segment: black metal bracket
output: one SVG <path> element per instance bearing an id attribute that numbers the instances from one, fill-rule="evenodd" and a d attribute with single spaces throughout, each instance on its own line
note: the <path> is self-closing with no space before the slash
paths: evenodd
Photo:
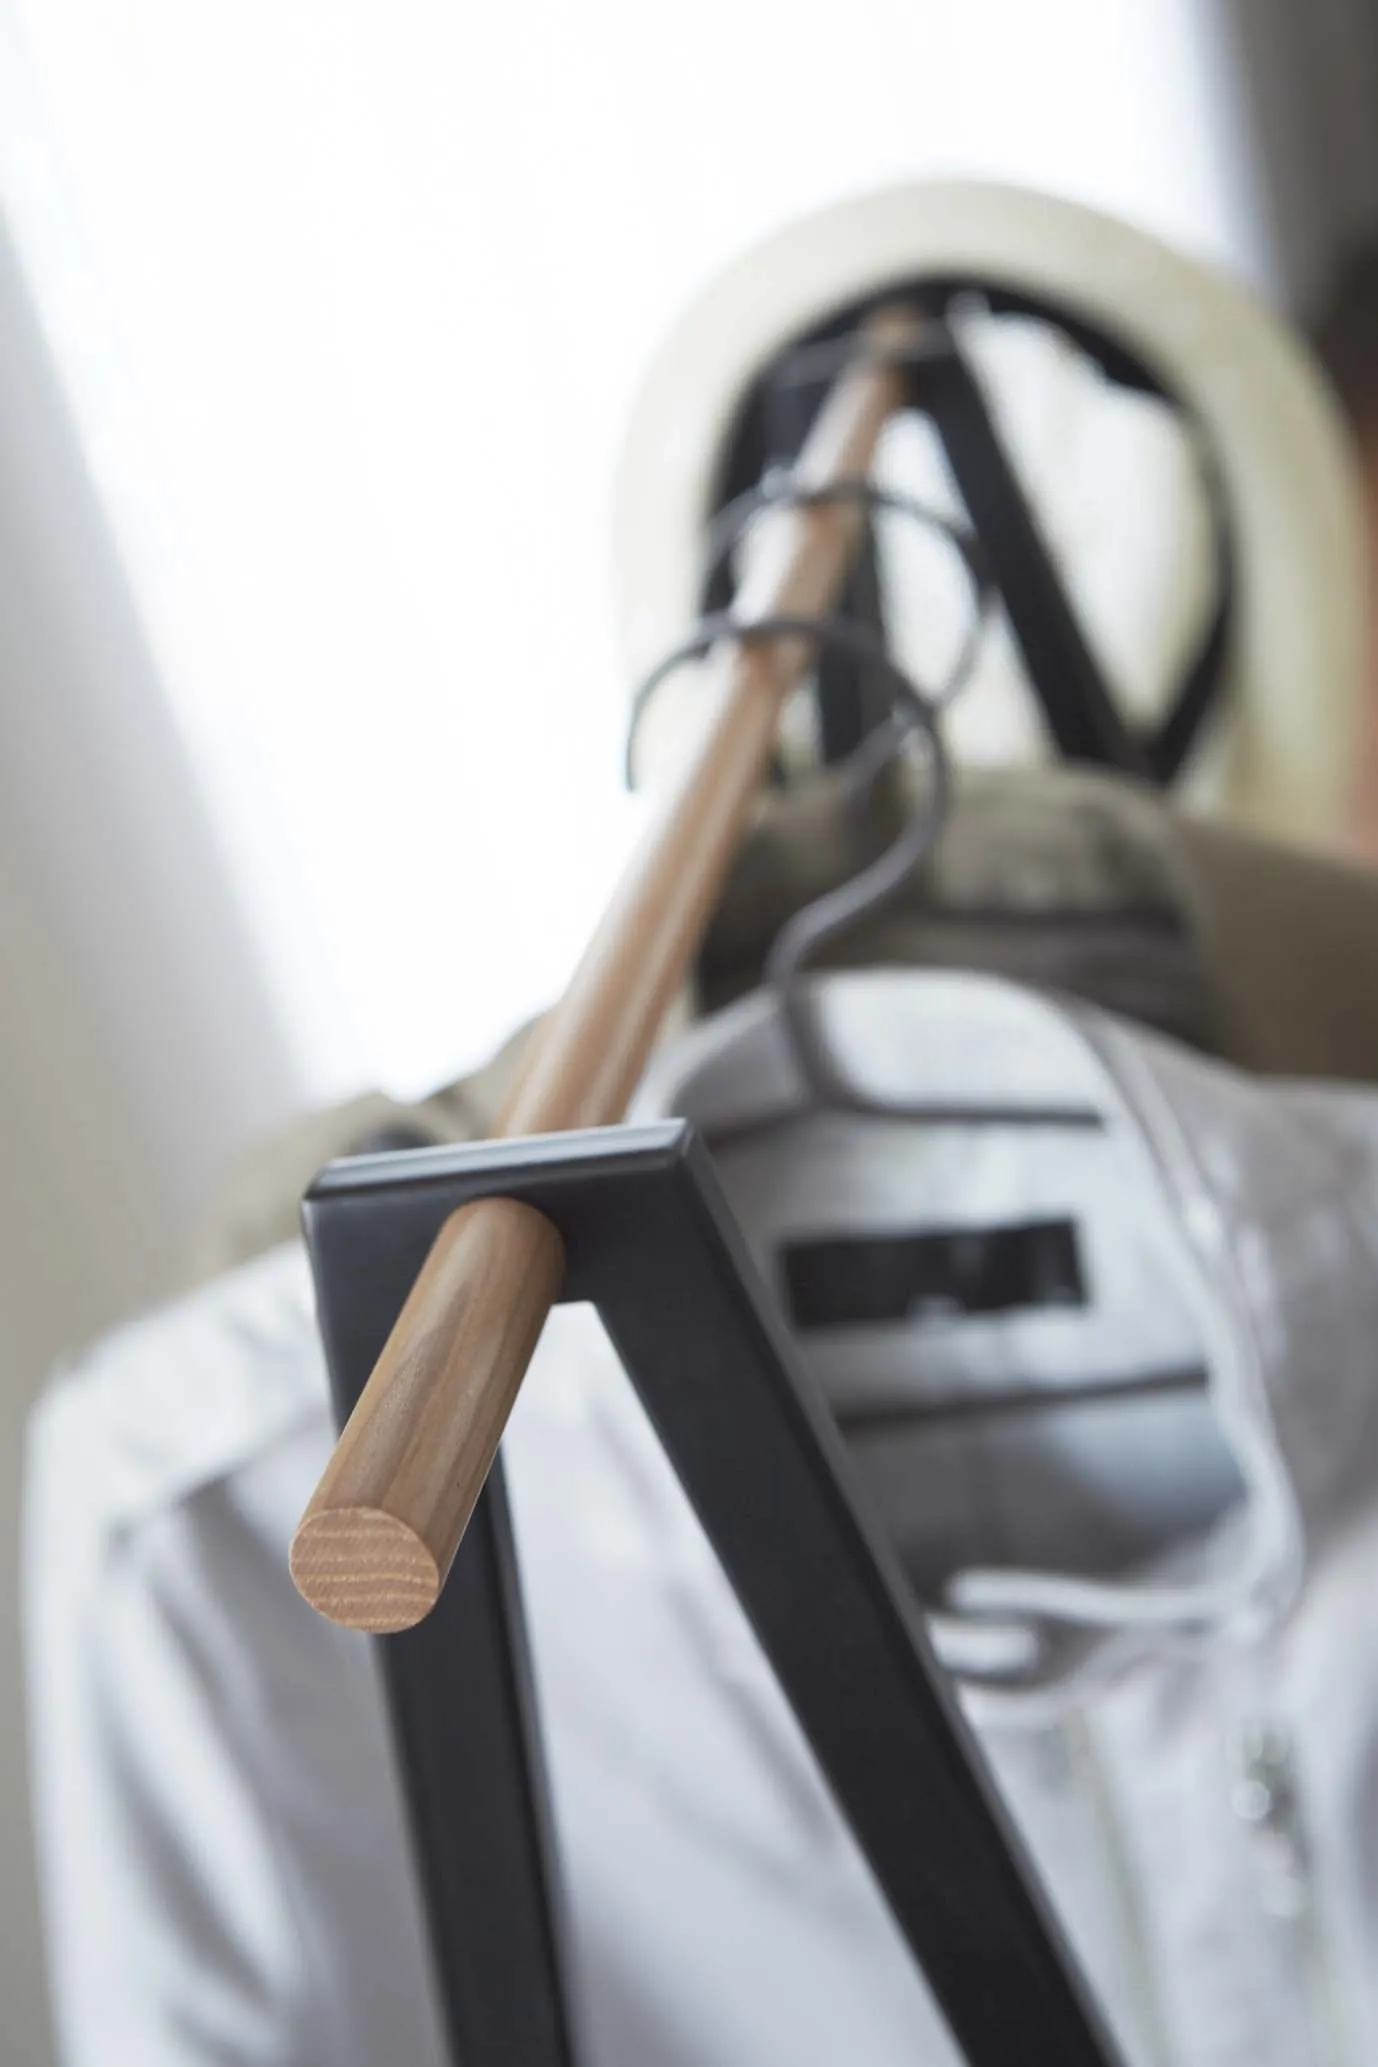
<path id="1" fill-rule="evenodd" d="M 844 1446 L 759 1279 L 703 1149 L 683 1122 L 362 1158 L 327 1168 L 308 1192 L 303 1212 L 338 1413 L 351 1411 L 443 1220 L 478 1196 L 518 1197 L 550 1216 L 567 1245 L 566 1300 L 593 1302 L 925 1978 L 971 2067 L 1111 2067 L 1118 2058 L 931 1650 L 910 1590 L 855 1494 Z M 380 1640 L 436 1964 L 455 2057 L 465 2067 L 568 2067 L 576 2057 L 563 1945 L 562 1901 L 508 1514 L 495 1470 L 436 1611 L 414 1631 Z"/>

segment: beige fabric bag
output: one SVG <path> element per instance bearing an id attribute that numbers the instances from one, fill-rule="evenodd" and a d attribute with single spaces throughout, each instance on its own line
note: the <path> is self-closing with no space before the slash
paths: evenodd
<path id="1" fill-rule="evenodd" d="M 970 278 L 1043 300 L 1123 344 L 1158 375 L 1202 425 L 1215 455 L 1234 543 L 1236 599 L 1224 702 L 1184 774 L 1188 803 L 1263 834 L 1331 849 L 1348 817 L 1364 711 L 1364 567 L 1357 473 L 1338 411 L 1305 345 L 1265 308 L 1223 275 L 1131 226 L 1061 198 L 988 182 L 909 182 L 844 201 L 797 221 L 747 250 L 693 298 L 651 364 L 629 424 L 618 473 L 615 546 L 619 607 L 632 680 L 680 640 L 696 614 L 705 527 L 715 508 L 718 469 L 746 394 L 765 368 L 839 309 L 918 280 Z M 1180 422 L 1163 403 L 1110 386 L 1059 330 L 1018 317 L 984 314 L 978 305 L 960 317 L 960 333 L 1084 629 L 1126 713 L 1143 720 L 1157 714 L 1207 608 L 1215 576 L 1198 461 Z M 1046 754 L 1009 640 L 995 637 L 952 714 L 951 744 L 959 761 L 1027 765 Z M 898 656 L 931 683 L 954 648 L 941 634 L 953 597 L 929 566 L 903 564 L 913 540 L 899 519 L 880 527 L 882 574 L 899 603 L 893 630 Z M 921 419 L 907 415 L 888 426 L 876 463 L 882 482 L 931 501 L 945 485 Z M 666 758 L 697 685 L 687 671 L 658 693 L 643 734 L 646 753 Z"/>

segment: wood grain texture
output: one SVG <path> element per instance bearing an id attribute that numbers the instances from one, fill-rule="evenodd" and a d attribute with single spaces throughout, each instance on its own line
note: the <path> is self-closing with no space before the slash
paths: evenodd
<path id="1" fill-rule="evenodd" d="M 331 1620 L 377 1632 L 410 1627 L 433 1606 L 491 1463 L 522 1377 L 560 1285 L 563 1263 L 559 1234 L 542 1215 L 511 1200 L 471 1203 L 446 1222 L 299 1527 L 292 1551 L 292 1574 L 304 1598 Z M 808 640 L 724 641 L 702 668 L 703 721 L 558 1006 L 548 1015 L 509 1100 L 498 1131 L 508 1137 L 609 1124 L 621 1119 L 716 901 L 773 744 L 782 706 L 813 660 Z M 854 504 L 778 511 L 761 520 L 734 615 L 746 623 L 771 615 L 822 615 L 834 605 L 861 534 L 863 515 Z M 882 425 L 903 400 L 901 374 L 882 357 L 916 340 L 920 321 L 903 311 L 888 311 L 867 326 L 874 359 L 859 360 L 839 377 L 806 441 L 795 472 L 810 487 L 866 477 Z"/>
<path id="2" fill-rule="evenodd" d="M 560 1289 L 565 1261 L 561 1237 L 545 1216 L 517 1201 L 495 1198 L 461 1208 L 444 1223 L 296 1535 L 291 1552 L 292 1575 L 302 1595 L 331 1620 L 377 1633 L 410 1627 L 432 1607 L 485 1478 L 542 1325 Z"/>

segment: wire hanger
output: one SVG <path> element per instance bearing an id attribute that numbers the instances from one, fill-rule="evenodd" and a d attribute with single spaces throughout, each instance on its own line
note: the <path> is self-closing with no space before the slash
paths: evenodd
<path id="1" fill-rule="evenodd" d="M 941 531 L 960 552 L 972 585 L 973 614 L 956 661 L 936 695 L 923 691 L 873 630 L 845 617 L 773 617 L 742 624 L 728 612 L 709 615 L 642 680 L 633 697 L 628 742 L 628 768 L 637 726 L 651 696 L 673 670 L 705 654 L 724 637 L 747 640 L 789 635 L 810 639 L 871 666 L 889 694 L 890 711 L 840 766 L 849 810 L 866 810 L 885 772 L 909 760 L 918 741 L 924 747 L 927 781 L 922 797 L 891 846 L 856 875 L 810 902 L 786 920 L 767 954 L 763 978 L 778 1000 L 781 1024 L 800 1078 L 818 1107 L 890 1119 L 1029 1126 L 1100 1126 L 1094 1111 L 966 1108 L 882 1097 L 859 1088 L 836 1067 L 809 994 L 808 969 L 823 949 L 898 897 L 938 841 L 951 813 L 953 779 L 939 720 L 970 675 L 995 595 L 981 543 L 961 526 L 908 498 L 866 482 L 847 481 L 812 490 L 778 468 L 720 512 L 709 533 L 707 555 L 709 575 L 720 566 L 747 526 L 766 509 L 844 500 L 898 512 Z M 1204 1368 L 1194 1365 L 1110 1380 L 1025 1383 L 939 1394 L 912 1408 L 851 1412 L 844 1418 L 852 1431 L 1033 1410 L 1045 1411 L 1180 1392 L 1200 1392 L 1208 1379 Z"/>

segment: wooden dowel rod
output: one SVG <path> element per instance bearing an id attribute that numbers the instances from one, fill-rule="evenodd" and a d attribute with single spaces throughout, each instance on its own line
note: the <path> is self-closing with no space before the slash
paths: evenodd
<path id="1" fill-rule="evenodd" d="M 528 1362 L 561 1283 L 564 1259 L 558 1233 L 540 1212 L 511 1200 L 488 1199 L 461 1208 L 445 1223 L 298 1528 L 290 1560 L 298 1589 L 324 1616 L 349 1626 L 382 1633 L 412 1626 L 433 1606 L 489 1468 Z M 782 704 L 815 659 L 811 641 L 724 642 L 702 669 L 702 727 L 665 794 L 563 998 L 545 1022 L 501 1119 L 499 1132 L 509 1136 L 611 1124 L 621 1119 L 711 913 L 775 739 Z M 835 605 L 864 521 L 857 505 L 839 504 L 777 511 L 762 519 L 734 614 L 747 623 L 770 615 L 822 615 Z M 810 487 L 867 476 L 882 424 L 902 402 L 901 373 L 885 359 L 915 341 L 920 319 L 897 309 L 873 318 L 866 333 L 872 352 L 840 375 L 805 443 L 796 472 Z"/>

